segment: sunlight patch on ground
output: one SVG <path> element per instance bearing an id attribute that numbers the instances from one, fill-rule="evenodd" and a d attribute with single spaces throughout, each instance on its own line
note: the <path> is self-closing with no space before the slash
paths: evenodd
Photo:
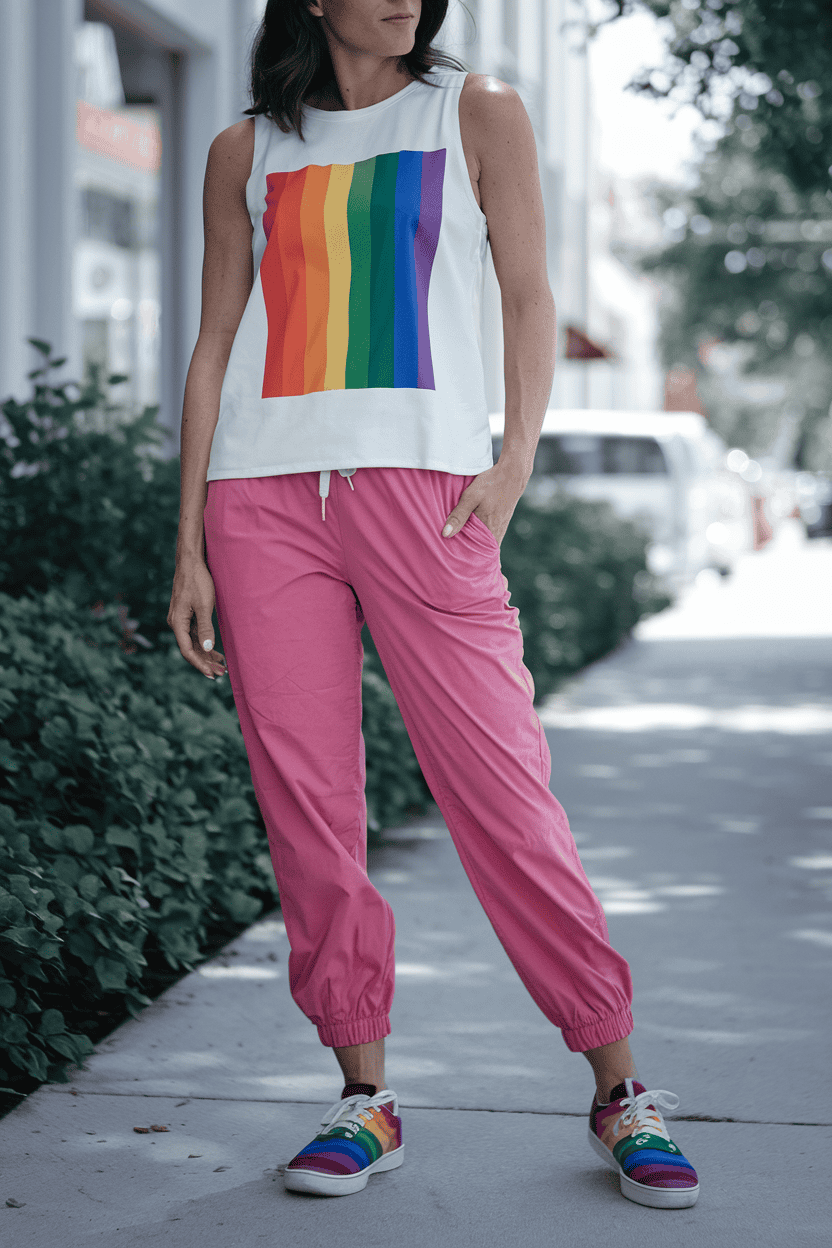
<path id="1" fill-rule="evenodd" d="M 698 884 L 690 884 L 686 885 L 673 885 L 660 887 L 656 891 L 662 895 L 678 897 L 699 897 L 720 895 L 726 892 L 724 888 L 716 885 Z"/>
<path id="2" fill-rule="evenodd" d="M 281 973 L 278 969 L 247 965 L 234 965 L 226 966 L 207 965 L 198 968 L 198 974 L 208 979 L 271 980 L 280 977 Z"/>
<path id="3" fill-rule="evenodd" d="M 427 963 L 401 962 L 397 961 L 395 967 L 396 975 L 416 979 L 442 978 L 447 979 L 458 978 L 469 975 L 480 975 L 495 971 L 493 965 L 474 962 L 449 962 L 443 966 Z"/>
<path id="4" fill-rule="evenodd" d="M 807 704 L 789 707 L 754 705 L 725 709 L 678 703 L 647 703 L 599 707 L 570 707 L 556 704 L 541 707 L 540 716 L 543 727 L 633 733 L 664 729 L 687 730 L 710 728 L 737 733 L 775 733 L 789 735 L 808 735 L 832 732 L 832 707 L 820 704 Z M 609 779 L 616 769 L 598 767 L 578 769 L 580 774 Z"/>
<path id="5" fill-rule="evenodd" d="M 790 866 L 811 870 L 832 870 L 832 854 L 825 854 L 819 853 L 811 856 L 797 857 L 793 857 L 788 860 Z"/>
<path id="6" fill-rule="evenodd" d="M 801 929 L 790 932 L 786 934 L 792 938 L 801 940 L 816 944 L 824 948 L 832 949 L 832 931 L 820 929 Z"/>
<path id="7" fill-rule="evenodd" d="M 760 820 L 755 818 L 749 819 L 738 819 L 733 817 L 718 815 L 709 815 L 708 821 L 718 826 L 723 831 L 739 834 L 754 834 L 760 830 Z"/>
<path id="8" fill-rule="evenodd" d="M 285 923 L 278 920 L 265 920 L 255 924 L 243 934 L 246 941 L 260 942 L 271 942 L 286 935 Z"/>
<path id="9" fill-rule="evenodd" d="M 616 859 L 630 856 L 634 852 L 632 848 L 624 846 L 601 846 L 582 849 L 578 852 L 582 861 L 585 860 L 591 861 L 609 859 Z"/>
<path id="10" fill-rule="evenodd" d="M 653 1023 L 646 1020 L 639 1020 L 639 1029 L 650 1031 L 668 1040 L 691 1041 L 714 1045 L 737 1046 L 774 1042 L 781 1043 L 791 1043 L 808 1038 L 814 1033 L 808 1030 L 763 1027 L 753 1030 L 737 1032 L 725 1030 L 676 1027 Z"/>
<path id="11" fill-rule="evenodd" d="M 370 872 L 370 876 L 373 882 L 377 884 L 400 885 L 409 883 L 412 877 L 412 872 L 393 869 L 382 869 Z"/>

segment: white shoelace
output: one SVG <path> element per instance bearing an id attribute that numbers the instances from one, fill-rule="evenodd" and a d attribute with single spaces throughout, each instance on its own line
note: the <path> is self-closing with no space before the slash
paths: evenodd
<path id="1" fill-rule="evenodd" d="M 348 1138 L 357 1133 L 373 1118 L 372 1110 L 394 1101 L 392 1111 L 395 1115 L 397 1108 L 395 1099 L 388 1090 L 384 1090 L 369 1099 L 363 1094 L 357 1094 L 335 1103 L 321 1121 L 322 1134 L 326 1134 L 337 1128 L 347 1128 L 350 1134 Z"/>
<path id="2" fill-rule="evenodd" d="M 648 1135 L 657 1135 L 670 1143 L 670 1136 L 658 1107 L 661 1106 L 668 1110 L 676 1110 L 681 1103 L 678 1096 L 666 1090 L 649 1090 L 630 1098 L 622 1098 L 620 1104 L 627 1110 L 616 1122 L 613 1129 L 613 1135 L 618 1135 L 619 1127 L 635 1124 L 636 1130 L 631 1134 L 635 1136 L 642 1132 Z"/>

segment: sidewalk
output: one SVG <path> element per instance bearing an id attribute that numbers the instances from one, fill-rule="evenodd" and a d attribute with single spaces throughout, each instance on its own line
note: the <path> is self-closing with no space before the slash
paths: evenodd
<path id="1" fill-rule="evenodd" d="M 832 585 L 832 543 L 802 544 L 788 528 L 775 546 L 748 560 L 729 583 L 699 585 L 684 605 L 642 625 L 637 638 L 540 708 L 553 754 L 552 786 L 567 809 L 586 869 L 605 906 L 613 942 L 631 962 L 635 987 L 633 1049 L 645 1086 L 675 1091 L 682 1101 L 672 1134 L 699 1170 L 703 1194 L 690 1211 L 654 1211 L 626 1202 L 585 1141 L 592 1077 L 583 1057 L 569 1052 L 526 994 L 472 892 L 441 820 L 435 816 L 391 832 L 371 857 L 370 876 L 394 907 L 397 921 L 397 991 L 387 1049 L 388 1082 L 399 1093 L 408 1150 L 403 1168 L 374 1178 L 358 1196 L 329 1200 L 286 1193 L 278 1170 L 310 1137 L 342 1086 L 335 1061 L 288 995 L 286 940 L 279 913 L 259 923 L 102 1043 L 69 1085 L 44 1086 L 1 1122 L 0 1207 L 5 1242 L 13 1248 L 160 1245 L 164 1248 L 355 1244 L 468 1248 L 492 1242 L 534 1248 L 623 1241 L 683 1248 L 827 1244 L 832 1217 L 829 969 L 832 964 L 832 620 L 817 586 Z M 135 1134 L 133 1126 L 167 1125 L 168 1133 Z"/>

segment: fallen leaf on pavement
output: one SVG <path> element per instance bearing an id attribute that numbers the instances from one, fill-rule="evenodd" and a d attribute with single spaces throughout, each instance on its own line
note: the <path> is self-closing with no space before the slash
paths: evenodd
<path id="1" fill-rule="evenodd" d="M 195 1154 L 190 1154 L 189 1156 L 188 1154 L 188 1159 L 199 1158 L 203 1157 L 201 1156 L 203 1155 Z"/>
<path id="2" fill-rule="evenodd" d="M 168 1132 L 169 1128 L 164 1125 L 157 1125 L 151 1124 L 150 1130 L 156 1132 Z"/>
<path id="3" fill-rule="evenodd" d="M 19 1202 L 13 1198 L 8 1198 L 5 1203 L 7 1207 L 16 1208 L 20 1208 L 25 1207 L 25 1202 Z"/>
<path id="4" fill-rule="evenodd" d="M 133 1130 L 136 1133 L 140 1133 L 144 1134 L 149 1133 L 150 1128 L 146 1127 L 134 1127 Z"/>
<path id="5" fill-rule="evenodd" d="M 215 1168 L 213 1172 L 216 1173 L 224 1171 L 230 1168 L 229 1166 L 220 1166 L 216 1168 Z"/>

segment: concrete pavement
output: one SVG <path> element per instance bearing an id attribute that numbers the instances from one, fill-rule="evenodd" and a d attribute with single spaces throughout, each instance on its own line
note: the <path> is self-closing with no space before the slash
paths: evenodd
<path id="1" fill-rule="evenodd" d="M 584 1139 L 593 1083 L 585 1059 L 568 1051 L 527 995 L 473 895 L 441 819 L 434 816 L 390 832 L 371 858 L 370 875 L 395 909 L 397 924 L 397 991 L 387 1049 L 387 1080 L 400 1096 L 408 1155 L 403 1168 L 371 1179 L 364 1194 L 328 1201 L 284 1192 L 279 1168 L 309 1139 L 342 1086 L 334 1060 L 290 998 L 286 973 L 287 944 L 279 913 L 259 923 L 107 1039 L 69 1084 L 43 1087 L 0 1123 L 0 1204 L 5 1242 L 16 1247 L 159 1244 L 169 1247 L 265 1244 L 460 1245 L 577 1245 L 604 1235 L 658 1245 L 828 1244 L 832 1147 L 828 977 L 832 961 L 832 617 L 824 597 L 832 583 L 832 543 L 804 544 L 787 524 L 773 547 L 747 559 L 729 583 L 702 581 L 681 606 L 639 627 L 637 639 L 588 671 L 540 709 L 553 754 L 552 787 L 568 810 L 582 859 L 606 909 L 613 944 L 630 960 L 635 986 L 633 1050 L 645 1085 L 675 1091 L 682 1101 L 672 1134 L 700 1171 L 702 1195 L 693 1210 L 658 1212 L 627 1203 Z M 168 1132 L 133 1133 L 154 1123 Z"/>

